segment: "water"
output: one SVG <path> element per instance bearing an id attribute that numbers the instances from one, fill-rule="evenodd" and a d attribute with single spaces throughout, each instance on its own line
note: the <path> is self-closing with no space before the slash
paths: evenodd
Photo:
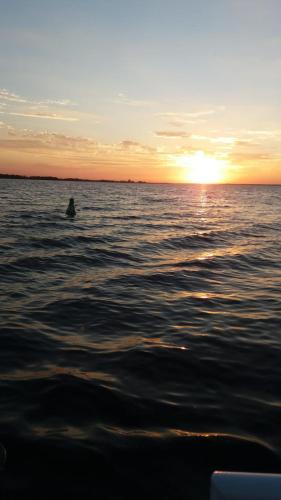
<path id="1" fill-rule="evenodd" d="M 0 338 L 0 439 L 7 451 L 7 461 L 1 481 L 4 498 L 38 498 L 153 499 L 157 496 L 168 499 L 208 499 L 210 473 L 215 469 L 281 472 L 280 326 L 281 255 L 281 186 L 208 186 L 84 183 L 14 180 L 0 180 L 1 247 L 0 286 L 1 301 Z M 77 212 L 76 219 L 68 219 L 64 214 L 70 195 L 75 197 Z"/>

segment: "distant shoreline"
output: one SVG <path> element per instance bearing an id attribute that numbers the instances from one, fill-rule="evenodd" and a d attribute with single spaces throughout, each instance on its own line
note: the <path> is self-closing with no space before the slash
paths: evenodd
<path id="1" fill-rule="evenodd" d="M 130 183 L 143 184 L 147 182 L 145 181 L 135 181 L 130 179 L 126 180 L 119 180 L 97 179 L 93 179 L 71 178 L 61 178 L 53 176 L 31 176 L 12 174 L 1 174 L 0 172 L 0 179 L 18 179 L 37 180 L 60 181 L 83 182 L 96 182 L 119 183 Z"/>

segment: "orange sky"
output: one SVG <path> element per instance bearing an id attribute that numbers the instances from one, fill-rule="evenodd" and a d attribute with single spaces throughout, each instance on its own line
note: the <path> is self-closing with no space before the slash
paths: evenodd
<path id="1" fill-rule="evenodd" d="M 37 133 L 15 130 L 10 136 L 8 131 L 7 137 L 0 140 L 1 160 L 1 172 L 28 175 L 49 175 L 61 177 L 76 177 L 93 179 L 142 180 L 149 182 L 188 182 L 259 183 L 280 183 L 280 162 L 278 154 L 271 154 L 263 153 L 271 139 L 260 137 L 260 152 L 252 152 L 253 146 L 248 139 L 246 145 L 237 139 L 231 138 L 231 142 L 225 145 L 219 142 L 219 138 L 212 137 L 193 140 L 191 148 L 179 144 L 173 137 L 167 145 L 168 139 L 158 146 L 148 146 L 132 141 L 127 140 L 116 144 L 103 144 L 91 139 L 46 132 Z M 258 148 L 258 140 L 254 148 Z M 272 150 L 275 145 L 272 140 Z"/>

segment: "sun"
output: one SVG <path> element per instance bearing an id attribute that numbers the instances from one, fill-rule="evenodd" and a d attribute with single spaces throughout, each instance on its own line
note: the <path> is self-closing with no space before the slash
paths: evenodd
<path id="1" fill-rule="evenodd" d="M 186 155 L 178 156 L 176 160 L 176 164 L 181 167 L 186 167 L 186 180 L 192 183 L 202 183 L 200 184 L 219 183 L 224 181 L 225 173 L 226 161 L 221 159 L 216 158 L 207 156 L 203 151 L 198 151 L 190 155 Z"/>

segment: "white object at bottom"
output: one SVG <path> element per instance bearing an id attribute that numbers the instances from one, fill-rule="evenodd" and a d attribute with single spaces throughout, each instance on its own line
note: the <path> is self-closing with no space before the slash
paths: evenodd
<path id="1" fill-rule="evenodd" d="M 281 474 L 267 474 L 251 473 L 229 472 L 216 471 L 212 474 L 211 483 L 211 500 L 281 500 Z"/>

